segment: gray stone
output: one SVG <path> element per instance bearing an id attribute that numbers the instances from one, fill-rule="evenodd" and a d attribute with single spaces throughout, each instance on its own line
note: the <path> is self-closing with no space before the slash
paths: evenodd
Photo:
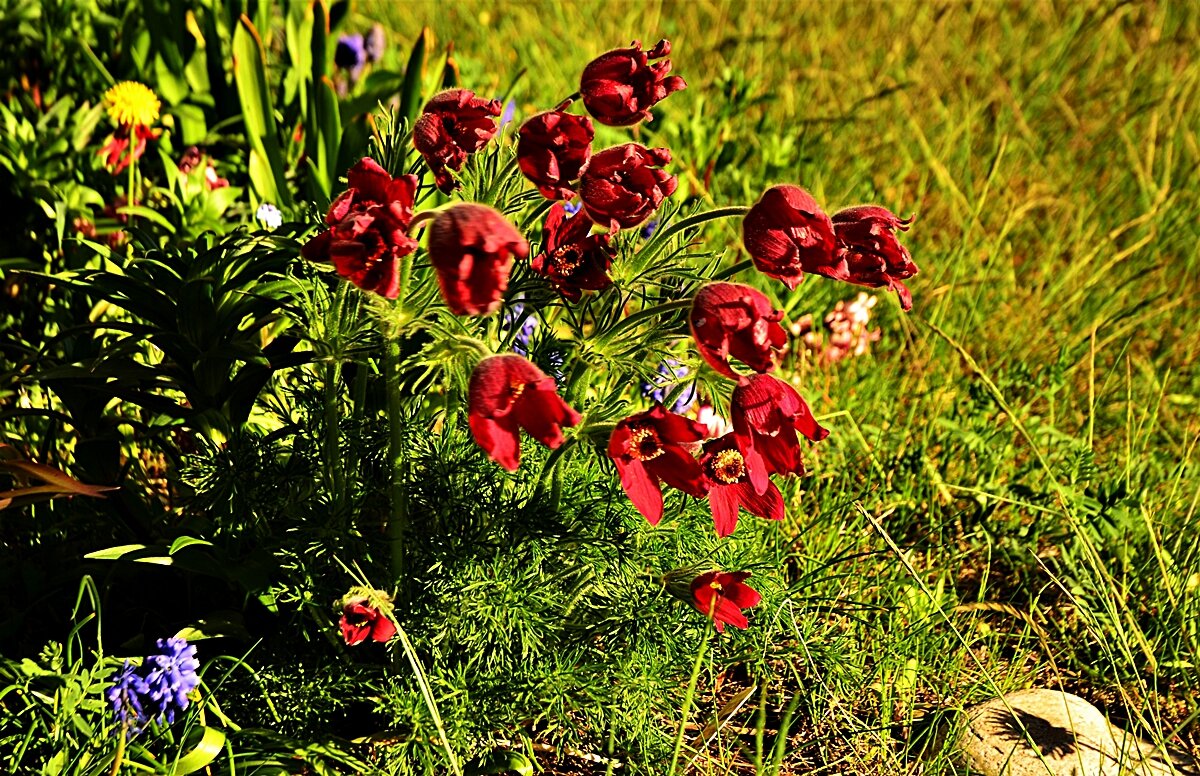
<path id="1" fill-rule="evenodd" d="M 958 739 L 958 745 L 969 768 L 986 776 L 1166 776 L 1200 776 L 1200 768 L 1194 760 L 1179 752 L 1159 749 L 1112 725 L 1096 707 L 1077 696 L 1057 691 L 1035 689 L 1011 693 L 967 709 L 966 722 Z"/>

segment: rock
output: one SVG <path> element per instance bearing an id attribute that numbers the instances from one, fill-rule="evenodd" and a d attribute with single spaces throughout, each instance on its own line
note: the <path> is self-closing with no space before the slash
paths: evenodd
<path id="1" fill-rule="evenodd" d="M 1032 689 L 1008 694 L 967 709 L 967 721 L 957 741 L 969 769 L 987 776 L 1149 776 L 1200 776 L 1200 766 L 1187 755 L 1169 750 L 1160 750 L 1111 724 L 1095 706 L 1076 696 L 1058 691 Z"/>

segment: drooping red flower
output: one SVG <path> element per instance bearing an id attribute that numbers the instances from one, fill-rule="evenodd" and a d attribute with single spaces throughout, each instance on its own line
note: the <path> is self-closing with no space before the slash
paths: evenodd
<path id="1" fill-rule="evenodd" d="M 840 271 L 832 222 L 808 192 L 796 186 L 778 185 L 767 190 L 743 219 L 743 243 L 760 272 L 783 281 L 790 288 L 795 288 L 803 278 L 803 272 L 815 273 L 836 279 L 846 279 Z"/>
<path id="2" fill-rule="evenodd" d="M 539 192 L 549 200 L 570 199 L 575 195 L 569 183 L 577 180 L 591 155 L 591 143 L 594 137 L 592 122 L 586 117 L 567 113 L 560 110 L 553 110 L 537 114 L 526 121 L 519 130 L 517 149 L 518 163 L 523 174 L 538 187 Z"/>
<path id="3" fill-rule="evenodd" d="M 661 487 L 663 483 L 701 499 L 705 494 L 705 481 L 698 462 L 684 446 L 698 443 L 707 436 L 704 426 L 683 416 L 668 411 L 660 405 L 655 405 L 652 409 L 632 415 L 619 422 L 610 437 L 608 453 L 618 470 L 622 486 L 636 508 L 654 526 L 661 520 L 663 509 Z"/>
<path id="4" fill-rule="evenodd" d="M 488 314 L 498 309 L 507 286 L 514 256 L 522 258 L 528 256 L 528 244 L 518 231 L 504 219 L 500 213 L 490 207 L 475 203 L 455 204 L 437 214 L 431 226 L 428 247 L 431 262 L 437 273 L 442 295 L 450 309 L 458 315 Z"/>
<path id="5" fill-rule="evenodd" d="M 738 377 L 729 364 L 729 356 L 737 358 L 756 372 L 763 373 L 771 371 L 776 367 L 775 353 L 787 343 L 786 333 L 779 323 L 783 315 L 782 311 L 774 309 L 766 296 L 750 286 L 724 282 L 714 282 L 704 286 L 696 294 L 689 317 L 689 323 L 700 354 L 719 373 L 734 379 Z"/>
<path id="6" fill-rule="evenodd" d="M 743 378 L 732 394 L 731 418 L 738 444 L 748 463 L 751 479 L 757 493 L 764 493 L 769 483 L 767 473 L 804 475 L 805 471 L 797 433 L 816 443 L 828 436 L 828 431 L 817 423 L 805 401 L 791 385 L 770 375 L 753 375 Z"/>
<path id="7" fill-rule="evenodd" d="M 582 74 L 580 92 L 585 106 L 589 113 L 603 124 L 614 126 L 629 126 L 652 117 L 649 109 L 672 93 L 687 88 L 684 79 L 678 76 L 667 76 L 671 69 L 671 62 L 664 58 L 670 54 L 671 47 L 668 40 L 662 39 L 648 52 L 642 50 L 640 41 L 633 41 L 629 48 L 618 48 L 602 54 L 587 65 Z M 663 59 L 655 64 L 649 64 L 649 59 Z"/>
<path id="8" fill-rule="evenodd" d="M 582 417 L 556 394 L 556 382 L 523 357 L 513 354 L 489 356 L 479 362 L 471 376 L 468 397 L 469 424 L 476 442 L 493 460 L 512 472 L 518 468 L 520 455 L 519 432 L 521 428 L 550 449 L 557 448 L 565 440 L 561 428 L 576 426 Z"/>
<path id="9" fill-rule="evenodd" d="M 543 251 L 531 261 L 531 269 L 546 278 L 570 301 L 579 301 L 583 290 L 603 290 L 613 283 L 607 273 L 616 251 L 610 245 L 611 233 L 591 234 L 592 221 L 581 213 L 568 218 L 563 203 L 557 203 L 551 207 L 545 224 Z"/>
<path id="10" fill-rule="evenodd" d="M 468 156 L 482 148 L 499 130 L 495 119 L 502 114 L 502 102 L 498 100 L 486 100 L 465 89 L 451 89 L 436 94 L 425 106 L 413 129 L 413 145 L 421 154 L 434 173 L 438 189 L 447 193 L 455 189 L 456 183 L 449 171 L 460 171 Z"/>
<path id="11" fill-rule="evenodd" d="M 694 606 L 701 612 L 712 619 L 718 632 L 722 632 L 725 624 L 741 629 L 746 629 L 749 623 L 742 610 L 756 607 L 761 601 L 761 595 L 748 585 L 744 584 L 744 580 L 751 576 L 751 572 L 731 572 L 711 571 L 697 576 L 691 584 Z"/>
<path id="12" fill-rule="evenodd" d="M 371 158 L 362 158 L 348 173 L 348 189 L 334 200 L 325 219 L 329 228 L 312 238 L 300 251 L 307 260 L 333 263 L 338 274 L 361 288 L 394 300 L 399 292 L 398 272 L 400 259 L 416 250 L 417 241 L 407 235 L 407 230 L 412 220 L 414 198 L 418 183 L 414 175 L 393 177 Z"/>
<path id="13" fill-rule="evenodd" d="M 648 218 L 677 187 L 676 178 L 660 168 L 671 161 L 671 153 L 665 148 L 650 149 L 635 143 L 627 143 L 594 153 L 581 178 L 579 193 L 586 213 L 593 221 L 614 231 L 635 226 Z"/>
<path id="14" fill-rule="evenodd" d="M 161 132 L 148 126 L 138 124 L 130 125 L 122 124 L 110 135 L 106 143 L 99 150 L 97 154 L 104 157 L 104 163 L 115 175 L 121 172 L 144 154 L 148 140 L 157 138 Z"/>
<path id="15" fill-rule="evenodd" d="M 722 437 L 706 442 L 699 462 L 707 483 L 708 495 L 716 532 L 719 537 L 729 536 L 736 529 L 740 507 L 757 516 L 773 520 L 781 520 L 784 516 L 784 505 L 781 493 L 768 478 L 766 489 L 760 493 L 755 490 L 751 475 L 751 464 L 741 451 L 735 435 L 731 433 Z"/>
<path id="16" fill-rule="evenodd" d="M 859 206 L 845 209 L 834 214 L 832 221 L 837 242 L 837 257 L 848 282 L 871 287 L 885 287 L 895 290 L 905 311 L 912 308 L 912 295 L 902 281 L 917 274 L 919 270 L 907 249 L 896 240 L 895 229 L 907 231 L 913 219 L 902 219 L 883 207 L 875 206 Z"/>
<path id="17" fill-rule="evenodd" d="M 389 608 L 387 604 L 388 599 L 384 596 L 382 606 L 379 601 L 373 602 L 368 595 L 349 595 L 342 601 L 342 614 L 339 621 L 341 632 L 345 643 L 352 646 L 361 643 L 369 638 L 377 642 L 386 643 L 397 633 L 396 628 L 384 609 Z"/>

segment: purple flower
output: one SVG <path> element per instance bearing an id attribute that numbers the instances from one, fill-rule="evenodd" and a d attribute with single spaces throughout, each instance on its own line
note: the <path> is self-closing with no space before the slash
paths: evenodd
<path id="1" fill-rule="evenodd" d="M 386 37 L 384 28 L 381 24 L 377 23 L 372 26 L 365 39 L 365 54 L 367 62 L 376 63 L 381 59 L 384 53 L 386 46 Z"/>
<path id="2" fill-rule="evenodd" d="M 151 721 L 170 724 L 174 722 L 176 712 L 186 709 L 189 704 L 188 694 L 199 685 L 197 672 L 199 664 L 195 657 L 196 648 L 182 637 L 157 640 L 156 652 L 146 657 L 141 666 L 137 668 L 127 660 L 113 685 L 106 692 L 106 697 L 112 706 L 117 721 L 125 730 L 128 737 L 140 732 Z"/>
<path id="3" fill-rule="evenodd" d="M 570 215 L 573 215 L 579 211 L 582 207 L 582 202 L 578 201 L 572 202 L 568 201 L 563 203 L 563 208 L 566 213 Z"/>
<path id="4" fill-rule="evenodd" d="M 668 357 L 660 364 L 657 375 L 652 382 L 642 382 L 640 386 L 642 394 L 656 403 L 663 404 L 676 384 L 690 373 L 689 368 L 676 359 Z M 694 384 L 681 393 L 672 406 L 668 408 L 673 412 L 679 414 L 684 413 L 694 405 L 696 400 L 696 393 Z"/>
<path id="5" fill-rule="evenodd" d="M 136 668 L 129 661 L 125 661 L 124 665 L 113 686 L 106 690 L 106 697 L 111 705 L 117 721 L 126 731 L 126 736 L 130 737 L 143 729 L 149 721 L 149 717 L 143 707 L 143 700 L 148 691 L 145 680 L 139 675 Z"/>
<path id="6" fill-rule="evenodd" d="M 641 231 L 641 238 L 648 239 L 653 235 L 659 226 L 659 221 L 656 219 L 652 219 L 644 225 Z"/>
<path id="7" fill-rule="evenodd" d="M 356 80 L 367 60 L 366 44 L 361 34 L 348 34 L 339 36 L 334 55 L 334 62 L 337 67 L 350 71 L 351 80 Z"/>
<path id="8" fill-rule="evenodd" d="M 498 124 L 499 128 L 502 129 L 513 120 L 515 113 L 516 105 L 515 100 L 510 99 L 504 104 L 504 108 Z"/>
<path id="9" fill-rule="evenodd" d="M 526 314 L 526 308 L 524 304 L 518 301 L 511 306 L 504 314 L 501 324 L 501 332 L 510 332 L 519 324 L 514 336 L 512 350 L 521 356 L 528 357 L 530 341 L 539 324 L 538 318 L 532 313 Z"/>

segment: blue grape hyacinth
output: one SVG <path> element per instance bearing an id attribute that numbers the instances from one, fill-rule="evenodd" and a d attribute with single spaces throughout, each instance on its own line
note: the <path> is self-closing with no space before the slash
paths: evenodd
<path id="1" fill-rule="evenodd" d="M 156 641 L 156 652 L 147 656 L 139 667 L 126 660 L 114 683 L 106 692 L 106 697 L 112 707 L 116 719 L 130 737 L 144 729 L 151 721 L 170 724 L 174 722 L 176 713 L 187 708 L 189 701 L 188 695 L 199 685 L 198 662 L 195 658 L 196 647 L 188 643 L 186 639 L 173 637 Z"/>

